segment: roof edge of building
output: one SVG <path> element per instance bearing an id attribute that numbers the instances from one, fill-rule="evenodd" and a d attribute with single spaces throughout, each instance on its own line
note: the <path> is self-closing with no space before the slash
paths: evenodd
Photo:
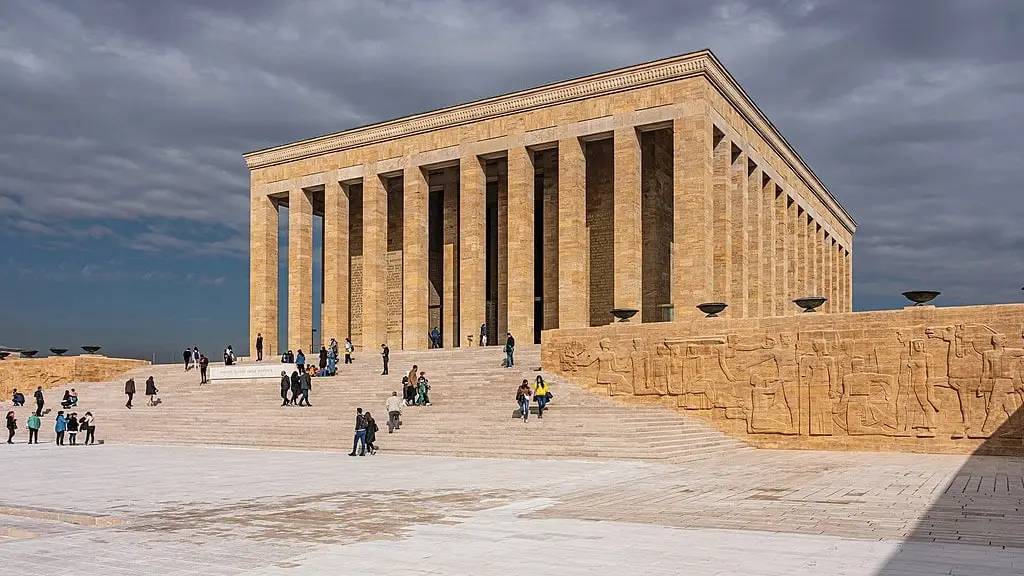
<path id="1" fill-rule="evenodd" d="M 704 76 L 748 121 L 788 164 L 820 201 L 830 209 L 852 236 L 858 226 L 853 218 L 710 50 L 705 49 L 593 74 L 375 123 L 249 152 L 242 155 L 249 171 L 293 161 L 431 131 L 588 98 L 696 76 Z"/>

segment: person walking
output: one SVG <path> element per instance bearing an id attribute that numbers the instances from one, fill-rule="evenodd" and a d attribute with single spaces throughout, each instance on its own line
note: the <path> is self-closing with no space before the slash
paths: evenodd
<path id="1" fill-rule="evenodd" d="M 397 391 L 393 391 L 392 396 L 387 399 L 386 404 L 386 410 L 388 414 L 388 433 L 391 434 L 395 430 L 400 429 L 401 422 L 400 418 L 403 402 L 403 400 L 397 396 Z"/>
<path id="2" fill-rule="evenodd" d="M 201 355 L 200 351 L 198 346 L 193 346 L 192 353 L 192 364 L 193 368 L 198 368 Z"/>
<path id="3" fill-rule="evenodd" d="M 296 356 L 295 361 L 297 369 L 300 373 L 305 371 L 305 356 L 302 350 L 299 349 Z"/>
<path id="4" fill-rule="evenodd" d="M 201 384 L 205 384 L 209 383 L 208 376 L 209 358 L 203 354 L 200 357 L 199 365 L 201 374 Z"/>
<path id="5" fill-rule="evenodd" d="M 149 376 L 146 381 L 145 386 L 145 393 L 149 398 L 149 406 L 154 406 L 160 403 L 160 401 L 157 397 L 158 391 L 153 376 Z"/>
<path id="6" fill-rule="evenodd" d="M 536 376 L 536 383 L 533 392 L 534 398 L 538 406 L 538 418 L 542 418 L 546 405 L 551 400 L 551 395 L 548 386 L 540 374 Z"/>
<path id="7" fill-rule="evenodd" d="M 64 445 L 64 438 L 67 427 L 67 420 L 64 415 L 64 411 L 59 411 L 56 417 L 55 421 L 56 445 Z"/>
<path id="8" fill-rule="evenodd" d="M 488 324 L 484 323 L 480 325 L 479 344 L 481 346 L 487 346 L 487 325 Z"/>
<path id="9" fill-rule="evenodd" d="M 306 407 L 312 406 L 309 402 L 309 395 L 311 388 L 311 378 L 308 372 L 305 372 L 300 375 L 300 386 L 302 397 L 299 402 L 298 406 L 302 406 L 304 401 Z"/>
<path id="10" fill-rule="evenodd" d="M 516 398 L 521 413 L 521 417 L 525 423 L 528 420 L 532 391 L 526 379 L 523 379 L 521 384 L 517 391 Z"/>
<path id="11" fill-rule="evenodd" d="M 416 392 L 415 386 L 409 380 L 408 376 L 403 376 L 402 382 L 403 388 L 403 401 L 406 406 L 410 406 L 414 403 Z"/>
<path id="12" fill-rule="evenodd" d="M 437 325 L 431 329 L 430 334 L 431 348 L 441 348 L 441 335 Z"/>
<path id="13" fill-rule="evenodd" d="M 182 355 L 184 364 L 185 372 L 189 371 L 192 357 L 192 352 L 190 348 L 186 347 L 183 351 Z"/>
<path id="14" fill-rule="evenodd" d="M 290 378 L 290 385 L 291 397 L 290 404 L 294 406 L 298 401 L 299 396 L 301 393 L 301 378 L 299 372 L 295 369 Z"/>
<path id="15" fill-rule="evenodd" d="M 132 409 L 132 403 L 133 397 L 136 392 L 136 387 L 135 382 L 133 378 L 129 378 L 125 384 L 124 392 L 127 397 L 127 401 L 125 405 L 128 409 Z"/>
<path id="16" fill-rule="evenodd" d="M 79 429 L 79 422 L 76 413 L 71 413 L 67 420 L 67 430 L 69 442 L 69 445 L 77 445 L 77 436 Z"/>
<path id="17" fill-rule="evenodd" d="M 9 411 L 6 416 L 6 427 L 8 431 L 8 435 L 7 444 L 13 444 L 13 440 L 17 427 L 17 423 L 15 413 L 14 411 Z"/>
<path id="18" fill-rule="evenodd" d="M 410 382 L 415 387 L 417 383 L 418 371 L 418 366 L 414 364 L 408 374 L 408 378 Z"/>
<path id="19" fill-rule="evenodd" d="M 29 433 L 29 444 L 38 444 L 38 435 L 41 425 L 41 421 L 39 416 L 33 413 L 32 413 L 27 420 L 27 425 Z"/>
<path id="20" fill-rule="evenodd" d="M 352 355 L 354 351 L 354 346 L 351 341 L 350 337 L 346 337 L 345 340 L 344 351 L 345 349 L 345 356 L 344 360 L 345 364 L 352 364 Z"/>
<path id="21" fill-rule="evenodd" d="M 430 406 L 431 404 L 429 397 L 429 393 L 430 387 L 429 382 L 425 375 L 425 372 L 420 372 L 417 382 L 417 391 L 418 393 L 416 401 L 416 405 L 426 406 Z"/>
<path id="22" fill-rule="evenodd" d="M 281 407 L 289 405 L 288 399 L 290 387 L 290 379 L 286 371 L 281 371 L 280 388 L 280 395 L 282 402 Z"/>
<path id="23" fill-rule="evenodd" d="M 386 344 L 381 344 L 381 353 L 383 364 L 383 368 L 382 375 L 388 375 L 388 371 L 389 353 L 390 353 L 389 348 Z"/>
<path id="24" fill-rule="evenodd" d="M 364 416 L 365 424 L 366 428 L 365 441 L 366 448 L 370 455 L 374 455 L 378 449 L 374 444 L 376 436 L 376 433 L 379 429 L 374 420 L 370 412 L 367 411 Z"/>
<path id="25" fill-rule="evenodd" d="M 357 408 L 357 411 L 355 425 L 355 431 L 352 450 L 349 454 L 349 456 L 357 456 L 356 451 L 358 447 L 360 450 L 358 455 L 362 457 L 365 453 L 366 427 L 365 419 L 362 412 L 362 408 Z"/>
<path id="26" fill-rule="evenodd" d="M 515 340 L 511 333 L 507 331 L 506 337 L 506 341 L 505 345 L 504 350 L 506 354 L 506 367 L 510 368 L 514 366 L 514 356 Z"/>
<path id="27" fill-rule="evenodd" d="M 95 444 L 95 418 L 91 412 L 86 412 L 79 422 L 81 430 L 85 432 L 85 439 L 83 443 L 85 445 Z"/>
<path id="28" fill-rule="evenodd" d="M 258 332 L 255 344 L 257 355 L 257 362 L 263 361 L 263 351 L 264 341 L 261 332 Z"/>
<path id="29" fill-rule="evenodd" d="M 44 394 L 40 385 L 34 393 L 34 398 L 36 402 L 36 416 L 42 416 L 43 412 L 44 402 Z"/>

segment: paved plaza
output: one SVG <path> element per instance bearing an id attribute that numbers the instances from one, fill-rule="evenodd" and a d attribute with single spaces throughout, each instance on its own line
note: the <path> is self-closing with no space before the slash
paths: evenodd
<path id="1" fill-rule="evenodd" d="M 1021 459 L 903 454 L 748 451 L 682 464 L 612 460 L 471 459 L 387 454 L 354 459 L 337 452 L 117 445 L 69 448 L 17 445 L 4 449 L 0 509 L 0 561 L 5 573 L 25 576 L 61 573 L 118 575 L 155 574 L 253 575 L 304 574 L 676 574 L 1021 574 L 1024 570 L 1024 463 Z"/>

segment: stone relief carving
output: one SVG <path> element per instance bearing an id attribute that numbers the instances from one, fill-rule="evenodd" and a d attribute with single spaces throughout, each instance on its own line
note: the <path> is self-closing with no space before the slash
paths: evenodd
<path id="1" fill-rule="evenodd" d="M 986 325 L 965 323 L 892 329 L 858 330 L 854 329 L 732 334 L 684 338 L 603 337 L 595 343 L 584 339 L 554 343 L 561 372 L 605 387 L 610 395 L 674 397 L 673 403 L 682 409 L 700 412 L 712 420 L 744 420 L 747 434 L 790 436 L 871 436 L 950 439 L 1000 437 L 1021 438 L 1021 408 L 1024 403 L 1024 339 L 1024 333 L 1015 334 L 1016 344 L 1007 346 L 1008 336 Z"/>

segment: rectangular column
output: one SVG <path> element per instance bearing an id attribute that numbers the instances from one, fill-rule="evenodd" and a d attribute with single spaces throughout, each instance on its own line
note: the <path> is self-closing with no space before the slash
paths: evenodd
<path id="1" fill-rule="evenodd" d="M 767 293 L 762 276 L 762 237 L 766 235 L 762 227 L 763 223 L 763 206 L 762 173 L 760 168 L 748 158 L 747 167 L 747 229 L 746 255 L 747 259 L 747 288 L 748 316 L 759 317 L 766 315 L 762 311 L 763 307 L 762 296 Z"/>
<path id="2" fill-rule="evenodd" d="M 558 238 L 559 265 L 558 270 L 559 328 L 580 328 L 589 326 L 590 295 L 589 290 L 589 235 L 586 223 L 586 163 L 582 141 L 574 137 L 558 141 L 558 217 L 559 221 Z"/>
<path id="3" fill-rule="evenodd" d="M 848 250 L 844 251 L 845 265 L 845 279 L 846 292 L 845 303 L 847 311 L 852 311 L 853 296 L 852 273 L 852 258 L 851 254 Z"/>
<path id="4" fill-rule="evenodd" d="M 428 294 L 428 200 L 429 190 L 425 172 L 419 166 L 408 166 L 404 171 L 403 249 L 402 268 L 403 287 L 402 294 L 403 326 L 403 341 L 402 346 L 404 350 L 416 350 L 428 348 L 428 321 L 429 305 Z"/>
<path id="5" fill-rule="evenodd" d="M 713 242 L 714 219 L 713 202 L 713 126 L 705 109 L 702 113 L 675 119 L 673 123 L 673 172 L 674 206 L 673 224 L 675 245 L 672 252 L 672 272 L 671 277 L 673 312 L 675 318 L 698 315 L 697 304 L 710 301 L 714 290 L 714 265 Z"/>
<path id="6" fill-rule="evenodd" d="M 349 201 L 348 192 L 341 183 L 329 177 L 325 184 L 324 209 L 324 262 L 323 277 L 324 291 L 321 329 L 322 341 L 327 342 L 333 337 L 340 343 L 350 336 L 349 315 L 350 302 L 349 281 Z"/>
<path id="7" fill-rule="evenodd" d="M 288 337 L 289 347 L 297 354 L 299 349 L 308 355 L 313 353 L 312 348 L 312 224 L 313 212 L 312 194 L 300 188 L 295 188 L 289 191 L 288 246 Z"/>
<path id="8" fill-rule="evenodd" d="M 526 344 L 534 342 L 534 195 L 534 168 L 529 150 L 521 146 L 514 146 L 508 150 L 508 219 L 507 256 L 508 268 L 507 301 L 508 329 L 520 344 Z M 499 341 L 505 337 L 499 334 Z"/>
<path id="9" fill-rule="evenodd" d="M 749 317 L 748 268 L 748 228 L 749 220 L 748 213 L 750 207 L 747 196 L 747 163 L 746 152 L 735 147 L 732 151 L 732 161 L 730 175 L 730 198 L 732 213 L 731 226 L 728 232 L 731 236 L 732 270 L 730 298 L 726 301 L 729 305 L 733 317 Z"/>
<path id="10" fill-rule="evenodd" d="M 443 209 L 442 282 L 443 286 L 442 303 L 442 334 L 444 347 L 452 348 L 460 345 L 460 334 L 457 324 L 458 320 L 457 269 L 458 231 L 458 212 L 459 192 L 458 173 L 453 170 L 446 170 L 444 174 Z"/>
<path id="11" fill-rule="evenodd" d="M 473 345 L 479 345 L 480 327 L 486 320 L 485 307 L 486 301 L 486 177 L 482 161 L 475 155 L 467 155 L 460 160 L 459 261 L 460 336 L 463 343 L 467 343 L 467 335 L 473 335 Z"/>
<path id="12" fill-rule="evenodd" d="M 634 321 L 642 321 L 642 237 L 641 204 L 642 200 L 641 179 L 641 152 L 638 134 L 633 126 L 615 129 L 613 137 L 614 157 L 613 165 L 614 175 L 613 200 L 614 204 L 613 219 L 614 303 L 614 308 L 631 308 L 639 311 L 634 317 Z"/>
<path id="13" fill-rule="evenodd" d="M 794 248 L 793 252 L 794 272 L 793 297 L 791 300 L 807 295 L 807 215 L 794 198 L 793 209 L 793 222 Z M 798 312 L 796 306 L 791 308 L 794 313 Z"/>
<path id="14" fill-rule="evenodd" d="M 788 308 L 789 298 L 790 274 L 789 259 L 788 255 L 791 248 L 791 238 L 789 230 L 789 212 L 787 208 L 787 195 L 773 183 L 772 188 L 775 230 L 776 230 L 774 245 L 774 265 L 775 275 L 773 312 L 775 316 L 785 315 Z"/>
<path id="15" fill-rule="evenodd" d="M 839 305 L 834 288 L 834 271 L 832 255 L 833 251 L 831 236 L 826 233 L 824 235 L 822 248 L 823 250 L 823 278 L 825 289 L 825 296 L 828 300 L 826 308 L 826 312 L 835 312 L 839 310 Z"/>
<path id="16" fill-rule="evenodd" d="M 816 268 L 817 274 L 816 285 L 819 292 L 823 297 L 828 297 L 826 285 L 826 280 L 827 274 L 825 264 L 825 232 L 823 227 L 815 222 L 815 240 Z M 828 311 L 827 307 L 824 311 Z"/>
<path id="17" fill-rule="evenodd" d="M 761 248 L 760 252 L 761 268 L 760 288 L 761 296 L 761 316 L 775 316 L 775 307 L 777 282 L 775 264 L 775 251 L 776 223 L 774 203 L 775 198 L 773 181 L 766 175 L 762 173 L 759 185 L 759 197 L 762 204 L 761 211 Z"/>
<path id="18" fill-rule="evenodd" d="M 730 195 L 730 166 L 731 142 L 721 134 L 714 145 L 713 170 L 714 227 L 712 236 L 714 259 L 713 268 L 714 276 L 713 297 L 710 301 L 728 303 L 731 307 L 736 303 L 731 299 L 732 279 L 732 207 Z M 733 315 L 739 313 L 727 310 L 726 315 Z"/>
<path id="19" fill-rule="evenodd" d="M 249 335 L 250 356 L 255 357 L 255 343 L 258 336 L 262 335 L 264 342 L 263 350 L 266 357 L 280 353 L 278 341 L 278 270 L 279 262 L 278 213 L 277 201 L 266 194 L 263 186 L 253 185 L 251 191 L 250 218 L 250 272 L 249 285 L 250 307 Z"/>
<path id="20" fill-rule="evenodd" d="M 387 334 L 386 325 L 386 270 L 385 261 L 387 249 L 387 192 L 384 181 L 376 174 L 376 166 L 371 164 L 364 167 L 363 191 L 363 240 L 362 263 L 362 325 L 363 345 L 365 350 L 378 350 L 380 345 L 386 342 Z M 391 346 L 399 346 L 401 342 L 387 342 Z"/>

